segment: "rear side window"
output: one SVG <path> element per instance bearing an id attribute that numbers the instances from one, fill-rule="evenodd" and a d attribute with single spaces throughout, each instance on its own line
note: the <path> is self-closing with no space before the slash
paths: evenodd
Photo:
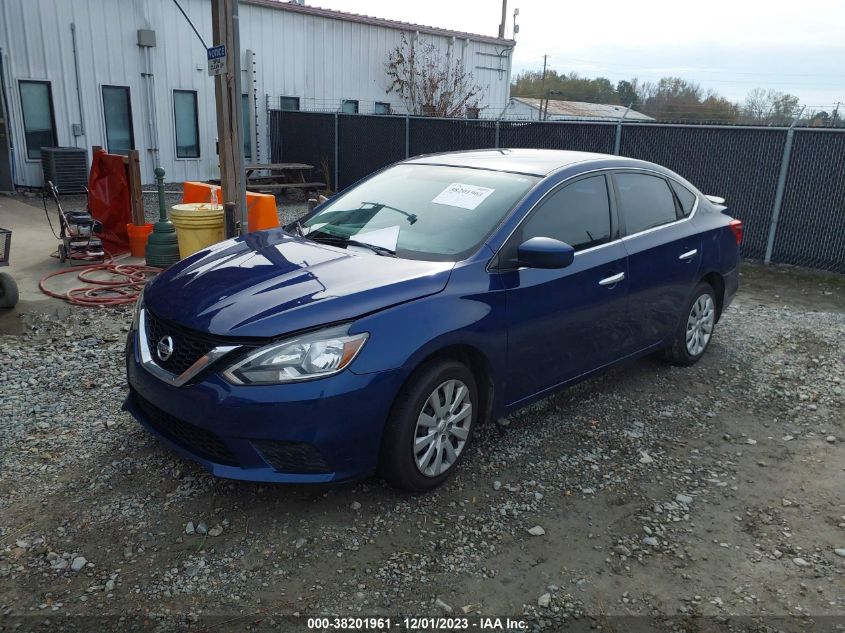
<path id="1" fill-rule="evenodd" d="M 669 180 L 670 184 L 676 195 L 680 203 L 682 215 L 685 217 L 689 216 L 694 208 L 697 197 L 696 195 L 684 186 L 673 180 Z"/>
<path id="2" fill-rule="evenodd" d="M 577 251 L 582 250 L 608 242 L 611 238 L 610 210 L 606 180 L 604 176 L 600 175 L 578 180 L 550 194 L 520 226 L 506 251 L 505 261 L 512 265 L 516 260 L 516 250 L 523 242 L 534 237 L 549 237 L 568 243 Z"/>
<path id="3" fill-rule="evenodd" d="M 644 174 L 620 173 L 615 175 L 616 183 L 619 193 L 619 204 L 626 226 L 626 234 L 630 235 L 642 231 L 676 221 L 677 215 L 674 197 L 666 180 L 660 177 Z"/>

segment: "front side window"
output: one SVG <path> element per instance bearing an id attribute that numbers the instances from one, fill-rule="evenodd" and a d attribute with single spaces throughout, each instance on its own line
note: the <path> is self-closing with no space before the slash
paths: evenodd
<path id="1" fill-rule="evenodd" d="M 338 195 L 302 223 L 302 233 L 309 239 L 342 245 L 348 239 L 379 245 L 395 251 L 398 257 L 432 261 L 459 261 L 476 250 L 501 220 L 537 181 L 537 177 L 479 169 L 435 165 L 401 164 L 385 170 L 356 186 Z"/>
<path id="2" fill-rule="evenodd" d="M 129 150 L 134 149 L 134 137 L 132 123 L 130 92 L 129 87 L 119 86 L 103 85 L 102 90 L 106 136 L 106 141 L 108 152 L 114 154 L 127 154 Z"/>
<path id="3" fill-rule="evenodd" d="M 682 215 L 687 218 L 691 213 L 695 205 L 697 199 L 696 195 L 684 186 L 673 180 L 669 180 L 670 184 L 675 193 L 680 204 Z"/>
<path id="4" fill-rule="evenodd" d="M 174 90 L 174 102 L 175 133 L 176 141 L 176 158 L 198 158 L 200 154 L 197 99 L 196 91 Z"/>
<path id="5" fill-rule="evenodd" d="M 606 178 L 602 174 L 581 179 L 566 185 L 546 196 L 532 213 L 516 230 L 503 251 L 501 262 L 504 267 L 512 267 L 518 263 L 517 251 L 518 246 L 527 240 L 536 237 L 548 237 L 567 243 L 577 251 L 608 243 L 611 239 L 611 215 Z"/>
<path id="6" fill-rule="evenodd" d="M 46 81 L 20 81 L 19 86 L 24 127 L 26 150 L 28 159 L 39 159 L 41 147 L 49 147 L 57 145 L 57 138 L 53 112 L 53 107 L 50 83 Z"/>
<path id="7" fill-rule="evenodd" d="M 614 176 L 619 196 L 618 203 L 625 224 L 627 236 L 649 229 L 657 227 L 677 220 L 675 201 L 671 190 L 665 179 L 659 176 L 635 173 L 619 173 Z"/>
<path id="8" fill-rule="evenodd" d="M 341 111 L 348 114 L 353 113 L 351 114 L 358 113 L 359 109 L 359 102 L 356 100 L 343 100 Z"/>

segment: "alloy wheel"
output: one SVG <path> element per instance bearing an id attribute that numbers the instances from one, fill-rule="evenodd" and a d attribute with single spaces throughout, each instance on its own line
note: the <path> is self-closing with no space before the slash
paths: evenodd
<path id="1" fill-rule="evenodd" d="M 693 304 L 688 317 L 686 331 L 686 350 L 692 356 L 698 356 L 704 351 L 711 337 L 715 320 L 715 307 L 712 297 L 708 294 L 701 294 Z"/>
<path id="2" fill-rule="evenodd" d="M 418 417 L 414 437 L 413 451 L 416 465 L 419 472 L 428 477 L 437 477 L 451 468 L 456 462 L 466 444 L 472 420 L 472 403 L 469 389 L 465 383 L 457 379 L 451 379 L 440 384 L 427 398 Z"/>

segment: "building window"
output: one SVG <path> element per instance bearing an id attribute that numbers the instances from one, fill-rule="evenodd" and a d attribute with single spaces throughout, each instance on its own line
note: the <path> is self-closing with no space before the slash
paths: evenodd
<path id="1" fill-rule="evenodd" d="M 375 102 L 375 108 L 374 110 L 375 114 L 391 114 L 391 107 L 390 103 L 384 102 Z"/>
<path id="2" fill-rule="evenodd" d="M 247 161 L 252 161 L 251 124 L 251 120 L 254 114 L 249 105 L 249 94 L 242 94 L 242 124 L 243 146 L 244 159 Z"/>
<path id="3" fill-rule="evenodd" d="M 176 158 L 198 158 L 200 154 L 198 117 L 197 98 L 197 91 L 174 90 L 174 110 L 176 145 Z"/>
<path id="4" fill-rule="evenodd" d="M 114 154 L 128 154 L 129 150 L 134 149 L 134 139 L 131 110 L 130 93 L 129 87 L 104 85 L 102 89 L 106 135 L 106 143 L 108 152 Z"/>
<path id="5" fill-rule="evenodd" d="M 40 159 L 40 147 L 57 146 L 57 139 L 50 82 L 44 81 L 20 81 L 19 86 L 23 116 L 27 159 Z"/>
<path id="6" fill-rule="evenodd" d="M 300 101 L 299 97 L 281 96 L 279 102 L 279 109 L 283 111 L 296 111 L 300 110 Z"/>
<path id="7" fill-rule="evenodd" d="M 359 102 L 356 100 L 343 100 L 341 110 L 343 113 L 352 114 L 359 112 Z"/>

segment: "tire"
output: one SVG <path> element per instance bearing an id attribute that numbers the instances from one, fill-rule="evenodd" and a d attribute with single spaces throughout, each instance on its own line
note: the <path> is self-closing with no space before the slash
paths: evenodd
<path id="1" fill-rule="evenodd" d="M 686 305 L 673 339 L 672 345 L 663 352 L 663 358 L 672 364 L 680 366 L 690 366 L 696 363 L 703 356 L 710 344 L 715 326 L 717 305 L 715 291 L 708 283 L 702 282 L 696 288 L 692 296 Z"/>
<path id="2" fill-rule="evenodd" d="M 7 273 L 0 273 L 0 308 L 12 308 L 17 304 L 19 297 L 18 288 L 13 278 Z"/>
<path id="3" fill-rule="evenodd" d="M 379 463 L 379 474 L 394 487 L 414 492 L 425 492 L 442 484 L 456 469 L 471 443 L 479 412 L 479 399 L 476 381 L 471 371 L 459 361 L 442 359 L 427 363 L 414 372 L 398 394 L 384 432 Z M 456 411 L 450 413 L 449 397 Z M 415 450 L 417 440 L 421 446 Z M 440 408 L 435 410 L 435 402 Z"/>

